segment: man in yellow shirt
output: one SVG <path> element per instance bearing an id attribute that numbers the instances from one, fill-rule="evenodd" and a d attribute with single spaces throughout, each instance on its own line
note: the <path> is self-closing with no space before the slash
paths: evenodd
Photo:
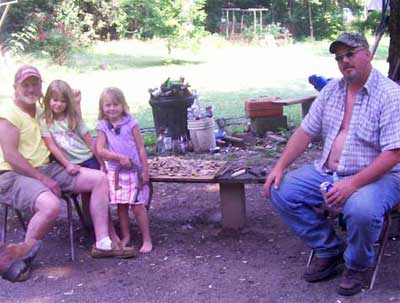
<path id="1" fill-rule="evenodd" d="M 96 257 L 132 257 L 137 253 L 131 248 L 122 248 L 116 244 L 118 238 L 109 222 L 108 199 L 108 185 L 106 176 L 103 172 L 82 167 L 78 175 L 70 176 L 62 166 L 56 162 L 49 162 L 49 152 L 42 140 L 39 125 L 37 118 L 39 110 L 36 103 L 42 97 L 42 79 L 40 73 L 35 67 L 25 65 L 19 68 L 15 76 L 14 89 L 14 103 L 7 108 L 0 111 L 0 144 L 0 204 L 8 204 L 15 208 L 23 210 L 31 210 L 33 215 L 28 225 L 24 242 L 16 245 L 4 244 L 0 247 L 0 274 L 4 278 L 15 282 L 29 267 L 38 250 L 40 243 L 53 225 L 60 212 L 60 203 L 61 191 L 80 193 L 85 192 L 91 192 L 90 210 L 93 222 L 96 240 L 92 250 L 92 255 Z"/>

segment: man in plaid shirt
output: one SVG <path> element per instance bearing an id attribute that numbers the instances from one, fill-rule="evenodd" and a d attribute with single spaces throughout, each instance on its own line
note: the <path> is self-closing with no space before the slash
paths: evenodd
<path id="1" fill-rule="evenodd" d="M 282 155 L 267 178 L 264 187 L 266 197 L 271 199 L 273 206 L 277 209 L 285 223 L 310 247 L 315 251 L 316 259 L 303 275 L 304 279 L 309 282 L 317 282 L 328 278 L 337 273 L 344 260 L 345 268 L 337 293 L 344 295 L 352 295 L 361 291 L 368 274 L 367 269 L 374 263 L 375 255 L 373 245 L 379 238 L 384 219 L 384 214 L 400 201 L 400 120 L 397 113 L 400 108 L 400 90 L 399 86 L 372 67 L 368 43 L 362 35 L 355 33 L 343 33 L 330 46 L 329 51 L 334 54 L 343 78 L 330 81 L 323 89 L 313 104 L 308 114 L 290 139 Z M 314 209 L 325 204 L 319 187 L 322 182 L 328 182 L 334 185 L 325 196 L 328 208 L 342 211 L 347 230 L 347 243 L 338 237 L 326 218 L 318 214 Z M 284 176 L 284 170 L 304 152 L 311 141 L 317 137 L 322 137 L 324 144 L 322 157 L 312 165 L 307 165 L 291 172 Z"/>

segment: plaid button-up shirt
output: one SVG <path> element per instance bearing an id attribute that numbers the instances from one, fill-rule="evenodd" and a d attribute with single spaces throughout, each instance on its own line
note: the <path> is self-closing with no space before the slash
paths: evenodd
<path id="1" fill-rule="evenodd" d="M 368 166 L 381 152 L 400 148 L 400 86 L 389 79 L 373 68 L 370 75 L 362 90 L 357 94 L 347 136 L 344 143 L 337 169 L 337 176 L 342 177 L 351 176 Z M 326 163 L 334 141 L 338 134 L 343 120 L 347 90 L 347 82 L 343 79 L 338 80 L 332 80 L 327 84 L 313 103 L 309 112 L 302 122 L 301 126 L 306 133 L 313 137 L 321 136 L 324 142 L 322 157 L 314 163 L 316 168 L 321 171 L 325 170 L 324 164 Z M 400 173 L 400 164 L 392 167 L 392 172 Z"/>

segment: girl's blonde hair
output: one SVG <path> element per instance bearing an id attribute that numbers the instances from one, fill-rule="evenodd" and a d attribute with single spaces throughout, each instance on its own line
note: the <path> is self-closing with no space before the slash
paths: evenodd
<path id="1" fill-rule="evenodd" d="M 55 80 L 50 83 L 48 87 L 45 95 L 43 99 L 44 111 L 42 115 L 48 125 L 54 122 L 54 116 L 52 111 L 50 107 L 50 101 L 54 94 L 58 93 L 66 104 L 65 112 L 68 125 L 69 129 L 75 130 L 78 126 L 81 121 L 81 117 L 76 108 L 75 100 L 73 94 L 72 90 L 68 83 L 62 80 Z"/>
<path id="2" fill-rule="evenodd" d="M 129 109 L 129 107 L 126 101 L 123 91 L 116 87 L 106 87 L 101 94 L 99 101 L 99 114 L 98 119 L 101 120 L 107 120 L 107 116 L 105 114 L 103 110 L 104 100 L 106 96 L 112 97 L 117 103 L 122 105 L 123 106 L 123 110 L 122 114 L 123 116 L 127 116 L 130 114 Z"/>

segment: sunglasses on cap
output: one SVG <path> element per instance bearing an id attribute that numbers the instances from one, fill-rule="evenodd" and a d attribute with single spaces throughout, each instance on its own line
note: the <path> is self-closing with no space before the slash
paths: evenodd
<path id="1" fill-rule="evenodd" d="M 335 56 L 335 60 L 338 62 L 342 61 L 345 57 L 347 58 L 351 58 L 357 53 L 362 50 L 364 49 L 356 49 L 354 50 L 350 50 L 345 53 L 341 55 L 337 55 Z"/>

